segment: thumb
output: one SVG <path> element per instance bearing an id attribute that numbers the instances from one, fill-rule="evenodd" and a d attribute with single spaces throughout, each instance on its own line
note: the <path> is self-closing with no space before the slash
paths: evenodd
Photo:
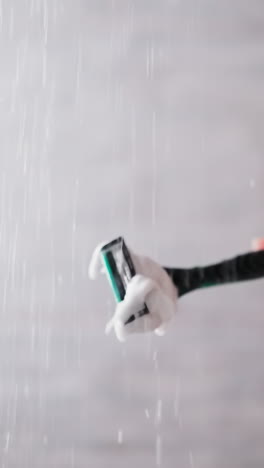
<path id="1" fill-rule="evenodd" d="M 101 263 L 100 252 L 102 248 L 106 243 L 107 242 L 102 242 L 96 247 L 92 255 L 90 262 L 88 271 L 89 277 L 90 279 L 95 280 L 98 276 L 99 273 L 101 269 Z"/>

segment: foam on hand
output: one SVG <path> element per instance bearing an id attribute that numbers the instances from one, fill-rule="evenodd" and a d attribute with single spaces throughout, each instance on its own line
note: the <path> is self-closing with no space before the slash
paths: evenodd
<path id="1" fill-rule="evenodd" d="M 163 335 L 169 323 L 175 315 L 178 295 L 177 290 L 166 271 L 157 263 L 150 258 L 141 256 L 135 254 L 129 249 L 130 255 L 135 268 L 136 274 L 132 278 L 127 285 L 124 299 L 120 302 L 118 302 L 113 316 L 106 326 L 106 332 L 107 334 L 114 330 L 118 340 L 123 341 L 131 334 L 136 333 L 143 333 L 155 331 L 156 334 Z M 107 243 L 101 243 L 95 250 L 92 256 L 89 271 L 89 275 L 91 279 L 95 279 L 100 269 L 101 261 L 100 254 L 102 247 Z M 149 313 L 139 317 L 139 311 L 143 308 L 146 303 Z M 125 323 L 133 315 L 135 316 L 135 320 Z"/>

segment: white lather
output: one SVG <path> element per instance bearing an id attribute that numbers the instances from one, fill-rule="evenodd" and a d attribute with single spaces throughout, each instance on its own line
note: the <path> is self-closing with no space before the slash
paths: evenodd
<path id="1" fill-rule="evenodd" d="M 166 271 L 157 263 L 150 258 L 134 254 L 129 248 L 130 255 L 134 265 L 137 274 L 129 282 L 124 300 L 117 304 L 115 312 L 113 316 L 106 326 L 106 331 L 107 335 L 114 328 L 117 338 L 121 341 L 125 341 L 128 335 L 135 333 L 141 333 L 153 331 L 159 335 L 163 335 L 168 324 L 175 315 L 178 295 L 177 290 Z M 102 268 L 100 250 L 108 242 L 102 242 L 96 248 L 92 256 L 89 268 L 89 275 L 91 279 L 96 279 Z M 141 317 L 137 317 L 138 311 L 143 308 L 145 302 L 150 313 Z M 124 325 L 128 318 L 134 314 L 137 318 L 132 322 Z"/>

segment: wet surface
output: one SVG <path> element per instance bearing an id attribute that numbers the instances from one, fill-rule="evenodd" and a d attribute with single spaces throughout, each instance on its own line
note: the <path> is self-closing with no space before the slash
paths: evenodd
<path id="1" fill-rule="evenodd" d="M 262 468 L 264 463 L 263 351 L 263 281 L 193 293 L 181 299 L 174 325 L 165 337 L 135 337 L 122 346 L 113 337 L 104 337 L 104 326 L 115 306 L 104 277 L 95 283 L 89 282 L 87 272 L 90 255 L 96 243 L 122 234 L 137 252 L 148 254 L 166 265 L 187 266 L 213 262 L 249 249 L 251 237 L 264 235 L 263 201 L 264 153 L 264 5 L 258 1 L 107 1 L 2 1 L 0 5 L 0 127 L 1 131 L 0 148 L 0 446 L 1 468 L 51 467 L 76 468 L 162 467 L 201 468 Z"/>

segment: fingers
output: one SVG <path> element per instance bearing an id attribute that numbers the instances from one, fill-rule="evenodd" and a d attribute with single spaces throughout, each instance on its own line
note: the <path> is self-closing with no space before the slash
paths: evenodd
<path id="1" fill-rule="evenodd" d="M 100 255 L 100 252 L 102 248 L 106 243 L 107 242 L 102 242 L 96 247 L 92 255 L 91 260 L 89 265 L 88 274 L 90 279 L 95 280 L 98 276 L 101 270 L 102 273 L 102 267 Z"/>
<path id="2" fill-rule="evenodd" d="M 117 305 L 115 313 L 113 318 L 115 322 L 116 321 L 122 322 L 124 325 L 132 315 L 137 316 L 139 311 L 143 306 L 143 303 L 140 307 L 137 303 L 130 301 L 125 297 L 125 299 L 119 303 Z"/>
<path id="3" fill-rule="evenodd" d="M 151 280 L 137 274 L 138 277 L 133 281 L 134 285 L 130 292 L 130 295 L 126 295 L 124 300 L 117 305 L 115 313 L 113 317 L 108 323 L 106 327 L 106 333 L 108 334 L 113 328 L 119 341 L 124 341 L 128 335 L 136 333 L 143 333 L 155 331 L 156 334 L 160 336 L 164 335 L 168 323 L 172 318 L 174 316 L 176 305 L 170 298 L 166 296 L 158 286 Z M 145 301 L 149 309 L 149 313 L 140 317 L 137 315 Z M 147 292 L 147 298 L 144 294 L 139 301 L 137 296 L 137 284 L 142 294 Z M 131 322 L 126 323 L 132 314 L 137 318 Z"/>
<path id="4" fill-rule="evenodd" d="M 130 315 L 132 310 L 127 311 L 127 305 L 124 300 L 121 308 L 122 313 L 114 316 L 108 323 L 106 327 L 106 333 L 108 334 L 113 329 L 114 329 L 117 339 L 122 342 L 126 340 L 129 335 L 137 333 L 144 333 L 148 332 L 153 331 L 160 325 L 160 319 L 150 314 L 145 315 L 135 319 L 134 321 L 130 323 L 125 325 L 127 314 Z"/>
<path id="5" fill-rule="evenodd" d="M 148 295 L 153 289 L 158 287 L 154 281 L 153 280 L 142 275 L 137 274 L 132 278 L 127 287 L 126 294 L 126 299 L 133 302 L 135 304 L 139 304 L 143 305 Z"/>
<path id="6" fill-rule="evenodd" d="M 128 336 L 132 334 L 140 333 L 140 334 L 149 332 L 153 332 L 160 324 L 159 318 L 149 314 L 141 317 L 126 325 L 122 321 L 118 321 L 115 327 L 115 331 L 117 338 L 121 341 L 125 341 Z"/>
<path id="7" fill-rule="evenodd" d="M 136 333 L 141 333 L 156 330 L 154 329 L 161 325 L 161 321 L 158 315 L 154 315 L 150 313 L 140 317 L 137 316 L 139 312 L 144 305 L 144 301 L 146 297 L 145 292 L 147 295 L 153 286 L 152 281 L 139 275 L 137 275 L 132 285 L 129 283 L 130 288 L 128 288 L 127 293 L 124 300 L 117 304 L 115 313 L 111 320 L 107 323 L 105 331 L 107 335 L 114 329 L 117 337 L 120 341 L 124 341 L 129 334 Z M 137 318 L 126 325 L 127 320 L 133 315 Z M 138 291 L 140 296 L 138 298 Z"/>
<path id="8" fill-rule="evenodd" d="M 108 335 L 109 335 L 114 327 L 115 318 L 115 314 L 107 323 L 105 327 L 105 334 Z"/>

